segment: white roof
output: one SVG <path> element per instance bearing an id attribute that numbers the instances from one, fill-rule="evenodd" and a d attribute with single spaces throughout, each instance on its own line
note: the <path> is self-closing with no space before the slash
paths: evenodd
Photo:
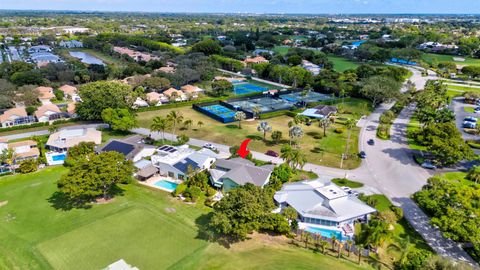
<path id="1" fill-rule="evenodd" d="M 340 222 L 375 212 L 377 211 L 353 196 L 349 195 L 333 183 L 324 183 L 318 179 L 317 180 L 300 182 L 284 185 L 282 189 L 274 194 L 274 199 L 279 203 L 286 203 L 294 208 L 301 216 L 306 217 L 315 218 Z"/>

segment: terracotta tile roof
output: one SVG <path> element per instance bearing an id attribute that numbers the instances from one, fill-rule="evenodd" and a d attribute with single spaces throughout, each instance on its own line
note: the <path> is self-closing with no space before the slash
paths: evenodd
<path id="1" fill-rule="evenodd" d="M 11 149 L 15 150 L 16 158 L 18 159 L 32 157 L 38 157 L 40 154 L 39 149 L 35 146 L 37 146 L 37 142 L 32 140 L 26 140 L 24 141 L 16 142 L 8 144 L 8 148 Z"/>
<path id="2" fill-rule="evenodd" d="M 68 103 L 67 108 L 67 112 L 70 114 L 74 114 L 76 111 L 76 103 L 74 102 L 70 102 L 72 103 Z"/>
<path id="3" fill-rule="evenodd" d="M 51 99 L 55 97 L 55 95 L 53 93 L 53 88 L 49 87 L 45 87 L 41 86 L 42 87 L 38 87 L 34 90 L 37 90 L 39 93 L 39 98 L 42 99 Z"/>
<path id="4" fill-rule="evenodd" d="M 185 85 L 181 87 L 181 90 L 185 92 L 186 93 L 192 93 L 204 91 L 202 89 L 196 86 L 190 85 Z"/>
<path id="5" fill-rule="evenodd" d="M 165 98 L 165 96 L 166 95 L 155 92 L 150 92 L 146 94 L 146 97 L 149 102 L 154 102 L 159 101 L 163 98 Z"/>
<path id="6" fill-rule="evenodd" d="M 44 114 L 49 111 L 55 112 L 56 113 L 60 113 L 61 111 L 58 107 L 57 105 L 53 104 L 46 104 L 37 108 L 37 112 L 36 110 L 35 115 L 38 119 L 39 118 L 46 115 Z"/>
<path id="7" fill-rule="evenodd" d="M 178 97 L 180 97 L 183 93 L 183 92 L 174 88 L 169 88 L 169 89 L 164 91 L 163 94 L 169 97 L 171 97 L 171 95 L 175 92 L 176 92 Z"/>
<path id="8" fill-rule="evenodd" d="M 71 96 L 77 92 L 77 88 L 73 86 L 65 84 L 66 85 L 64 85 L 60 87 L 59 86 L 59 90 L 60 90 L 66 94 Z"/>
<path id="9" fill-rule="evenodd" d="M 258 57 L 248 58 L 247 58 L 243 61 L 246 63 L 259 63 L 268 62 L 268 60 L 261 56 L 256 56 Z"/>
<path id="10" fill-rule="evenodd" d="M 13 108 L 6 111 L 1 115 L 0 116 L 0 122 L 2 123 L 10 119 L 11 119 L 12 116 L 25 117 L 27 116 L 27 113 L 24 107 L 21 107 L 17 108 Z"/>

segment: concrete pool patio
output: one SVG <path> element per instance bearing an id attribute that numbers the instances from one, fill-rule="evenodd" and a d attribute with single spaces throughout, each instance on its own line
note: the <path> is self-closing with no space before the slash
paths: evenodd
<path id="1" fill-rule="evenodd" d="M 160 181 L 166 181 L 177 184 L 181 184 L 182 182 L 181 180 L 177 180 L 167 176 L 154 176 L 144 181 L 138 181 L 138 183 L 156 189 L 168 192 L 172 192 L 175 190 L 169 190 L 165 188 L 156 185 L 154 184 Z"/>

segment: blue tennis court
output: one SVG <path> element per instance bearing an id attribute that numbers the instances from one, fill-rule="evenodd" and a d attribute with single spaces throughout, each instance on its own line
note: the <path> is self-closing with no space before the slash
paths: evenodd
<path id="1" fill-rule="evenodd" d="M 264 87 L 263 87 L 249 83 L 241 83 L 237 84 L 234 84 L 234 93 L 237 95 L 242 95 L 246 94 L 263 92 L 268 90 L 268 88 Z"/>
<path id="2" fill-rule="evenodd" d="M 213 105 L 202 107 L 201 108 L 206 111 L 221 118 L 222 118 L 224 123 L 231 122 L 235 121 L 234 117 L 236 112 L 224 106 L 217 104 L 215 105 Z"/>
<path id="3" fill-rule="evenodd" d="M 296 92 L 288 94 L 280 95 L 281 99 L 291 103 L 305 102 L 308 103 L 323 101 L 332 99 L 332 96 L 315 92 L 309 91 L 311 92 L 304 93 L 300 92 Z"/>

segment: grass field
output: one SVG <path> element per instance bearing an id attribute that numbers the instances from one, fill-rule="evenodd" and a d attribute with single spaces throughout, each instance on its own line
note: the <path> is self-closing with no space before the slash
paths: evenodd
<path id="1" fill-rule="evenodd" d="M 79 51 L 87 53 L 103 61 L 105 64 L 110 65 L 114 65 L 119 67 L 123 67 L 127 65 L 128 64 L 120 59 L 119 59 L 103 53 L 92 49 L 84 48 L 74 48 L 70 49 L 65 49 L 59 50 L 59 53 L 64 57 L 68 59 L 69 58 L 70 58 L 78 60 L 80 59 L 71 56 L 68 52 L 71 51 Z"/>
<path id="2" fill-rule="evenodd" d="M 343 57 L 328 55 L 328 59 L 333 62 L 335 71 L 342 72 L 349 69 L 354 69 L 360 65 Z M 273 51 L 280 54 L 281 55 L 286 55 L 288 51 L 291 47 L 289 46 L 277 46 L 275 47 L 274 47 Z"/>
<path id="3" fill-rule="evenodd" d="M 79 209 L 67 210 L 57 209 L 60 204 L 54 195 L 56 188 L 55 183 L 66 170 L 62 167 L 50 167 L 34 174 L 9 176 L 0 178 L 0 201 L 7 202 L 0 209 L 0 269 L 101 269 L 121 258 L 140 269 L 278 269 L 367 269 L 345 261 L 321 255 L 288 245 L 286 240 L 274 242 L 272 236 L 264 240 L 255 238 L 251 240 L 236 244 L 227 249 L 215 243 L 208 242 L 199 238 L 197 224 L 204 222 L 201 216 L 209 211 L 205 207 L 185 204 L 174 199 L 167 193 L 137 185 L 122 186 L 125 193 L 107 204 L 95 205 L 89 209 Z"/>
<path id="4" fill-rule="evenodd" d="M 364 184 L 359 182 L 353 181 L 346 179 L 333 179 L 332 182 L 337 185 L 340 186 L 344 186 L 352 188 L 359 188 L 364 186 Z"/>
<path id="5" fill-rule="evenodd" d="M 422 53 L 421 59 L 429 64 L 434 65 L 432 64 L 437 64 L 440 62 L 452 62 L 458 65 L 470 65 L 479 66 L 480 64 L 480 59 L 474 59 L 476 58 L 458 56 L 459 58 L 463 58 L 466 60 L 464 61 L 454 61 L 454 57 L 458 57 L 457 56 L 428 53 L 424 53 L 423 55 Z"/>
<path id="6" fill-rule="evenodd" d="M 418 120 L 414 117 L 413 116 L 410 120 L 409 124 L 407 126 L 407 132 L 408 140 L 408 144 L 411 149 L 418 150 L 426 150 L 426 147 L 418 144 L 412 137 L 411 134 L 414 132 L 418 131 L 421 127 L 421 125 Z"/>
<path id="7" fill-rule="evenodd" d="M 238 123 L 223 124 L 188 107 L 184 107 L 176 109 L 187 119 L 192 119 L 194 122 L 194 127 L 187 130 L 182 130 L 178 133 L 182 133 L 192 138 L 202 139 L 231 146 L 240 144 L 244 139 L 248 138 L 252 139 L 249 145 L 249 149 L 263 153 L 269 150 L 280 151 L 281 144 L 273 145 L 270 140 L 270 134 L 267 134 L 267 142 L 263 141 L 263 134 L 257 131 L 258 121 L 242 121 L 242 129 L 238 129 Z M 326 137 L 323 137 L 323 130 L 315 123 L 310 126 L 301 125 L 304 132 L 304 136 L 300 141 L 300 146 L 306 155 L 308 162 L 334 167 L 340 166 L 340 159 L 346 145 L 347 133 L 343 124 L 337 123 L 328 128 Z M 351 99 L 350 101 L 346 101 L 343 107 L 351 113 L 355 113 L 355 116 L 351 114 L 340 114 L 340 117 L 358 118 L 363 114 L 368 113 L 371 109 L 368 101 L 357 99 Z M 279 129 L 283 134 L 283 143 L 288 143 L 288 123 L 293 118 L 286 116 L 280 116 L 265 120 L 271 125 L 274 131 Z M 171 110 L 167 109 L 155 111 L 139 113 L 137 118 L 141 127 L 149 128 L 153 118 L 156 116 L 166 116 Z M 358 138 L 359 128 L 354 128 L 350 140 L 349 153 L 353 154 L 358 152 Z M 344 161 L 344 167 L 349 169 L 359 167 L 360 161 L 358 158 L 354 157 Z M 196 125 L 197 121 L 201 121 L 205 124 L 199 129 Z M 337 128 L 343 129 L 344 132 L 340 134 L 333 132 Z"/>

